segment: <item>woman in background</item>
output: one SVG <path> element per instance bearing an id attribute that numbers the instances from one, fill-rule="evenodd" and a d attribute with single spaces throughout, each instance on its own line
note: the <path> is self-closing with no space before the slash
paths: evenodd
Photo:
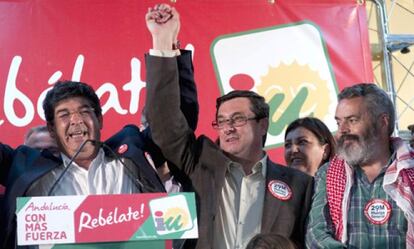
<path id="1" fill-rule="evenodd" d="M 335 141 L 331 133 L 325 124 L 319 119 L 311 117 L 297 119 L 290 124 L 289 125 L 285 133 L 285 160 L 288 166 L 295 168 L 309 175 L 314 176 L 319 167 L 330 160 L 335 155 Z"/>

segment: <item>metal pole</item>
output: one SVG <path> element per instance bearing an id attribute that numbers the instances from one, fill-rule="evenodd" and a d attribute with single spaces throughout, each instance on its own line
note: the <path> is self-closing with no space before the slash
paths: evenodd
<path id="1" fill-rule="evenodd" d="M 385 80 L 386 86 L 386 90 L 392 101 L 393 102 L 395 111 L 396 111 L 396 95 L 393 77 L 391 52 L 388 49 L 388 40 L 389 35 L 388 24 L 386 14 L 385 5 L 384 1 L 380 0 L 372 0 L 376 5 L 378 10 L 379 16 L 378 14 L 379 20 L 378 25 L 379 31 L 383 34 L 380 38 L 381 42 L 383 61 L 383 72 Z M 399 135 L 399 131 L 398 118 L 395 119 L 394 133 L 395 137 Z"/>

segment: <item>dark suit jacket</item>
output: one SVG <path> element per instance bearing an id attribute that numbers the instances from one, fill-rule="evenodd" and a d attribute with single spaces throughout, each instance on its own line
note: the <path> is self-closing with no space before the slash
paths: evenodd
<path id="1" fill-rule="evenodd" d="M 61 159 L 53 156 L 48 150 L 40 151 L 25 146 L 21 146 L 14 150 L 6 145 L 0 144 L 1 183 L 5 183 L 6 189 L 0 229 L 1 229 L 2 242 L 1 247 L 9 249 L 15 247 L 16 225 L 16 221 L 14 213 L 16 209 L 16 197 L 26 196 L 26 192 L 33 183 L 49 172 L 54 168 L 62 164 Z M 116 155 L 125 159 L 125 166 L 130 174 L 136 179 L 144 185 L 142 189 L 138 184 L 138 188 L 143 192 L 165 192 L 163 185 L 152 166 L 148 164 L 142 149 L 145 147 L 144 140 L 141 135 L 137 126 L 127 126 L 107 142 L 108 147 L 105 148 L 105 155 L 109 157 L 117 157 L 112 153 L 117 153 L 119 146 L 127 144 L 128 148 L 124 153 Z M 126 138 L 121 140 L 117 139 L 117 136 Z"/>
<path id="2" fill-rule="evenodd" d="M 185 50 L 181 50 L 181 55 L 177 57 L 177 66 L 179 73 L 180 108 L 184 116 L 189 127 L 194 131 L 197 127 L 198 119 L 199 107 L 197 99 L 197 92 L 194 77 L 194 70 L 192 62 L 192 56 L 191 51 Z M 142 144 L 146 146 L 142 149 L 148 152 L 151 156 L 156 168 L 163 165 L 166 161 L 166 159 L 163 155 L 159 147 L 153 142 L 150 127 L 145 128 L 141 137 L 145 140 Z M 193 192 L 190 179 L 175 165 L 171 162 L 168 162 L 168 166 L 170 170 L 170 174 L 174 176 L 174 179 L 180 183 L 184 192 Z M 117 135 L 111 138 L 111 140 L 115 138 L 118 139 L 127 139 L 128 133 L 118 133 Z M 131 127 L 127 126 L 124 128 L 133 129 L 135 126 Z M 146 106 L 146 110 L 153 107 L 149 106 Z M 175 249 L 181 248 L 175 246 Z"/>
<path id="3" fill-rule="evenodd" d="M 24 146 L 14 149 L 6 145 L 0 144 L 0 184 L 6 185 L 6 194 L 4 198 L 4 208 L 0 215 L 0 248 L 5 248 L 9 249 L 15 247 L 15 234 L 16 222 L 14 213 L 16 206 L 16 197 L 24 196 L 31 184 L 49 172 L 55 167 L 63 163 L 61 159 L 54 157 L 49 151 L 40 151 Z M 143 184 L 144 188 L 138 187 L 143 192 L 166 192 L 163 185 L 153 169 L 148 163 L 144 155 L 144 151 L 149 152 L 157 166 L 165 162 L 165 159 L 157 146 L 152 141 L 149 128 L 142 132 L 134 125 L 127 125 L 120 131 L 106 141 L 105 142 L 105 155 L 109 157 L 120 157 L 125 158 L 125 166 L 128 168 L 126 172 Z M 181 108 L 190 126 L 195 129 L 198 119 L 198 106 L 196 88 L 194 81 L 191 54 L 189 51 L 182 51 L 182 55 L 176 58 L 177 65 L 179 72 L 180 92 Z M 179 179 L 185 189 L 189 190 L 188 178 L 182 176 L 182 172 L 175 172 L 177 179 Z M 119 146 L 124 145 L 128 145 L 128 150 L 122 154 L 117 153 Z"/>
<path id="4" fill-rule="evenodd" d="M 224 184 L 226 171 L 231 161 L 220 149 L 215 143 L 205 136 L 195 137 L 194 133 L 189 127 L 184 116 L 180 110 L 180 105 L 177 64 L 173 58 L 166 58 L 146 56 L 147 70 L 147 106 L 151 106 L 147 116 L 152 132 L 153 139 L 161 149 L 165 157 L 183 170 L 190 177 L 196 193 L 196 198 L 198 215 L 199 237 L 195 249 L 211 249 L 214 235 L 215 218 L 217 213 L 222 189 Z M 266 186 L 272 179 L 280 180 L 288 184 L 292 190 L 293 194 L 291 199 L 283 201 L 276 198 L 266 189 L 263 211 L 261 233 L 276 233 L 289 237 L 303 247 L 305 221 L 310 206 L 313 184 L 312 178 L 298 171 L 275 164 L 268 160 L 267 167 Z M 195 246 L 186 245 L 187 249 Z"/>

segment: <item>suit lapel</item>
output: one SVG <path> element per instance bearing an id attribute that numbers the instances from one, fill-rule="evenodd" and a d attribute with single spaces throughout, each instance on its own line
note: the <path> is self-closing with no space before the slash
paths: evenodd
<path id="1" fill-rule="evenodd" d="M 56 159 L 56 161 L 42 156 L 38 156 L 32 163 L 23 164 L 28 166 L 24 168 L 25 173 L 22 174 L 18 177 L 13 185 L 12 194 L 14 196 L 23 196 L 28 189 L 34 182 L 57 166 L 62 163 L 61 160 Z"/>
<path id="2" fill-rule="evenodd" d="M 282 167 L 272 163 L 268 158 L 267 163 L 266 183 L 265 186 L 265 193 L 263 209 L 261 231 L 262 233 L 270 231 L 277 217 L 280 210 L 280 205 L 284 202 L 277 198 L 270 192 L 268 184 L 273 180 L 277 180 L 282 181 L 286 183 L 287 181 L 285 176 L 285 172 L 281 171 L 279 167 Z"/>
<path id="3" fill-rule="evenodd" d="M 109 151 L 109 147 L 105 149 L 105 155 L 111 155 L 111 157 L 118 157 L 117 160 L 123 158 L 130 159 L 128 160 L 124 160 L 123 164 L 126 169 L 126 173 L 130 175 L 135 180 L 135 184 L 137 184 L 136 180 L 137 180 L 144 185 L 144 190 L 138 183 L 137 187 L 145 192 L 165 192 L 164 187 L 156 172 L 148 162 L 145 157 L 144 153 L 141 149 L 136 147 L 129 143 L 125 143 L 117 148 L 110 148 L 114 151 Z M 127 146 L 125 150 L 120 154 L 120 147 Z M 116 156 L 113 154 L 116 153 Z"/>

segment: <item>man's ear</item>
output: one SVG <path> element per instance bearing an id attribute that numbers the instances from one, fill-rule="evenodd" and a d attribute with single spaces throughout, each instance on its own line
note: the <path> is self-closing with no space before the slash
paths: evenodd
<path id="1" fill-rule="evenodd" d="M 47 126 L 50 136 L 54 139 L 56 139 L 56 133 L 54 124 L 50 122 L 49 123 L 48 121 Z"/>
<path id="2" fill-rule="evenodd" d="M 384 113 L 383 112 L 380 116 L 380 123 L 383 128 L 385 128 L 385 129 L 388 133 L 388 130 L 390 119 L 388 114 Z"/>
<path id="3" fill-rule="evenodd" d="M 263 134 L 261 135 L 266 135 L 268 130 L 269 124 L 269 118 L 265 117 L 267 118 L 264 118 L 260 120 L 261 124 L 260 124 L 262 128 L 262 132 Z"/>

